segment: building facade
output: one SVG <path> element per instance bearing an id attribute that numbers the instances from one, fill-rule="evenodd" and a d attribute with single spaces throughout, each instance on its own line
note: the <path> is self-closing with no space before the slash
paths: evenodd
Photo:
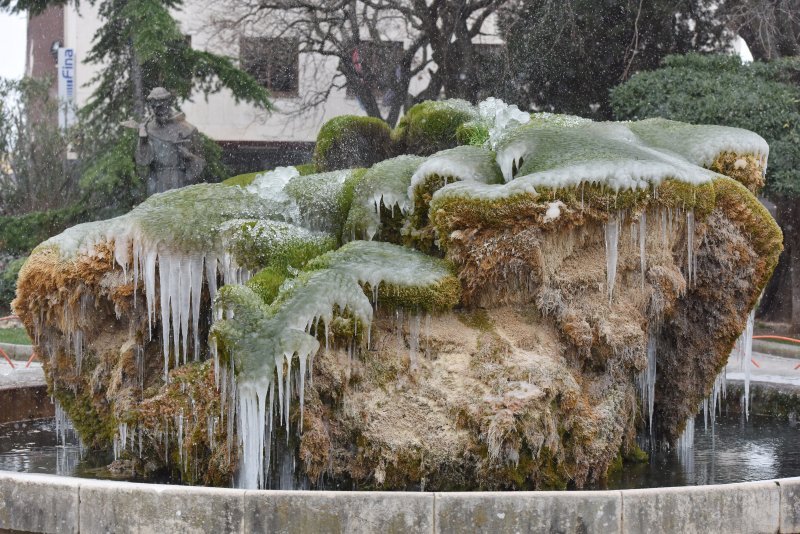
<path id="1" fill-rule="evenodd" d="M 267 114 L 245 103 L 237 103 L 226 89 L 207 96 L 198 94 L 181 106 L 190 122 L 222 146 L 225 163 L 235 172 L 248 172 L 284 165 L 304 163 L 310 160 L 317 133 L 324 122 L 336 116 L 346 114 L 365 115 L 358 100 L 343 84 L 331 84 L 337 73 L 338 58 L 300 52 L 299 43 L 291 38 L 264 36 L 252 25 L 221 32 L 210 22 L 215 16 L 215 6 L 224 5 L 206 0 L 188 0 L 183 9 L 173 13 L 192 47 L 230 57 L 272 92 L 275 111 Z M 78 108 L 87 102 L 93 90 L 89 82 L 102 66 L 85 62 L 100 22 L 96 5 L 83 3 L 77 8 L 71 5 L 49 9 L 39 16 L 28 18 L 27 75 L 40 78 L 51 76 L 57 80 L 61 73 L 58 66 L 58 48 L 72 49 L 75 61 L 72 102 Z M 365 47 L 354 61 L 369 63 L 391 77 L 395 70 L 391 65 L 391 58 L 411 44 L 401 25 L 394 27 L 390 25 L 380 46 Z M 412 80 L 411 94 L 427 85 L 428 71 L 423 71 Z M 309 94 L 324 95 L 324 100 L 313 106 L 308 106 Z M 479 41 L 497 42 L 490 32 L 479 37 Z M 485 26 L 494 28 L 491 19 Z M 57 92 L 57 82 L 52 91 Z"/>

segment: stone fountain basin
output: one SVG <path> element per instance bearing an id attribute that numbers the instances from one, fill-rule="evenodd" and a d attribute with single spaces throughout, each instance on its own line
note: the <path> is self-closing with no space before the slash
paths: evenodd
<path id="1" fill-rule="evenodd" d="M 0 472 L 0 529 L 34 532 L 267 532 L 409 532 L 484 532 L 488 533 L 539 532 L 633 533 L 644 532 L 798 532 L 800 528 L 800 477 L 722 485 L 611 491 L 559 492 L 477 492 L 471 493 L 292 491 L 240 490 L 101 481 L 57 476 Z"/>

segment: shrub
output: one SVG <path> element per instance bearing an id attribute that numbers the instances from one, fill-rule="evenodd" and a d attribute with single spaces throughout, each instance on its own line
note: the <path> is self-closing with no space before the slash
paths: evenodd
<path id="1" fill-rule="evenodd" d="M 393 135 L 399 149 L 402 153 L 419 155 L 428 155 L 463 144 L 464 138 L 469 136 L 466 132 L 459 133 L 459 128 L 462 124 L 479 119 L 477 109 L 466 101 L 452 99 L 440 101 L 426 101 L 412 106 L 401 119 Z"/>
<path id="2" fill-rule="evenodd" d="M 377 118 L 348 115 L 333 118 L 323 125 L 318 135 L 314 155 L 314 163 L 317 171 L 321 172 L 361 167 L 369 167 L 378 162 L 390 157 L 392 148 L 391 130 L 387 123 Z"/>
<path id="3" fill-rule="evenodd" d="M 26 254 L 43 241 L 86 219 L 86 209 L 78 204 L 67 208 L 42 212 L 36 212 L 15 216 L 0 216 L 0 251 L 11 254 Z"/>
<path id="4" fill-rule="evenodd" d="M 27 257 L 21 257 L 7 262 L 0 274 L 0 308 L 4 310 L 10 308 L 10 302 L 14 299 L 16 292 L 16 282 L 19 271 L 27 259 Z"/>

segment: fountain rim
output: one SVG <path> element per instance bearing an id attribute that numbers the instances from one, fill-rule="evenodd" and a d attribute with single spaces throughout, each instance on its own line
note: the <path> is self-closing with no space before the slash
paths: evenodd
<path id="1" fill-rule="evenodd" d="M 586 525 L 589 532 L 637 532 L 654 524 L 686 531 L 708 531 L 793 532 L 800 530 L 800 477 L 700 486 L 685 486 L 620 490 L 456 492 L 285 490 L 252 490 L 99 480 L 43 474 L 0 471 L 0 528 L 34 531 L 90 532 L 107 530 L 108 526 L 129 524 L 133 530 L 170 531 L 195 529 L 202 524 L 201 531 L 258 531 L 261 524 L 278 531 L 330 530 L 337 522 L 343 531 L 392 531 L 391 525 L 405 525 L 409 530 L 434 532 L 469 531 L 482 522 L 487 532 L 524 529 L 550 531 L 557 527 Z"/>

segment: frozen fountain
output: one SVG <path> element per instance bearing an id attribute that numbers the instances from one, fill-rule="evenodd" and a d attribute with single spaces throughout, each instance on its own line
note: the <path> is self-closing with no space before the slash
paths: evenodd
<path id="1" fill-rule="evenodd" d="M 776 263 L 782 240 L 779 228 L 753 195 L 762 183 L 769 148 L 761 137 L 746 130 L 654 120 L 625 123 L 598 123 L 574 117 L 541 113 L 529 115 L 492 99 L 477 106 L 458 101 L 424 102 L 398 126 L 386 151 L 397 155 L 366 168 L 328 169 L 318 152 L 316 169 L 283 168 L 218 184 L 202 184 L 155 195 L 121 218 L 78 225 L 38 246 L 21 272 L 15 307 L 43 355 L 49 387 L 87 446 L 113 446 L 117 459 L 139 472 L 167 468 L 186 483 L 254 488 L 431 489 L 538 489 L 580 487 L 606 478 L 620 459 L 637 454 L 637 428 L 659 442 L 691 447 L 683 429 L 709 397 L 713 415 L 721 386 L 718 377 Z"/>

